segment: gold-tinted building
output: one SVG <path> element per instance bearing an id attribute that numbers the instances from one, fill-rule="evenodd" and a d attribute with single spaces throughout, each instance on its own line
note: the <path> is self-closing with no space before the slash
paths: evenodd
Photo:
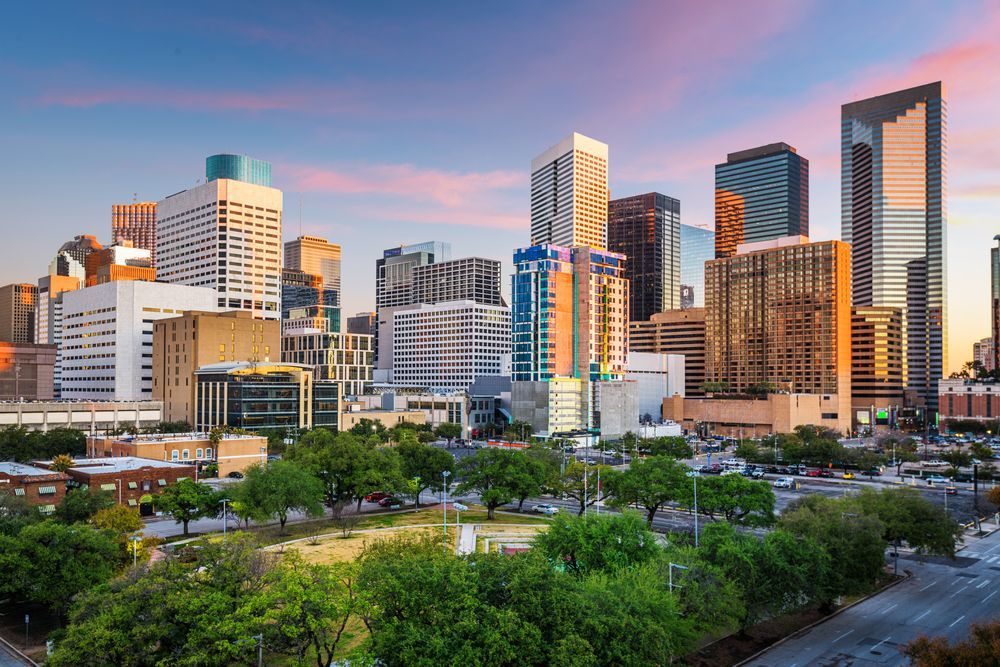
<path id="1" fill-rule="evenodd" d="M 853 417 L 856 425 L 864 427 L 873 423 L 889 426 L 890 412 L 903 406 L 905 382 L 904 373 L 903 319 L 901 309 L 889 307 L 853 307 L 852 312 L 852 359 L 851 382 Z"/>
<path id="2" fill-rule="evenodd" d="M 156 224 L 157 202 L 138 202 L 129 204 L 116 204 L 112 206 L 112 244 L 119 244 L 125 241 L 131 242 L 134 247 L 149 250 L 151 255 L 151 265 L 155 267 L 156 251 Z"/>
<path id="3" fill-rule="evenodd" d="M 293 269 L 314 275 L 321 276 L 323 287 L 340 291 L 341 287 L 341 246 L 319 237 L 309 236 L 301 236 L 284 244 L 284 268 Z"/>
<path id="4" fill-rule="evenodd" d="M 633 352 L 645 352 L 663 354 L 678 354 L 684 356 L 685 387 L 685 395 L 689 397 L 704 395 L 701 388 L 705 381 L 705 308 L 690 308 L 682 310 L 672 310 L 654 314 L 648 321 L 634 321 L 629 323 L 629 349 Z"/>
<path id="5" fill-rule="evenodd" d="M 168 421 L 185 421 L 194 425 L 195 389 L 194 372 L 203 366 L 224 362 L 277 362 L 280 358 L 280 323 L 276 320 L 255 319 L 247 311 L 232 311 L 223 313 L 189 312 L 181 316 L 154 322 L 153 341 L 153 398 L 164 403 L 163 420 Z"/>
<path id="6" fill-rule="evenodd" d="M 0 341 L 16 343 L 33 343 L 35 336 L 34 332 L 35 308 L 37 303 L 38 287 L 32 284 L 10 284 L 0 288 Z"/>

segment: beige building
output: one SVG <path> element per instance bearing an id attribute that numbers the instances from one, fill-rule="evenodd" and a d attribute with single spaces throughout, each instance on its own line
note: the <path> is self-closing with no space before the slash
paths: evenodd
<path id="1" fill-rule="evenodd" d="M 400 410 L 364 409 L 363 402 L 345 402 L 344 409 L 340 414 L 339 425 L 339 431 L 348 431 L 364 420 L 368 420 L 380 423 L 387 428 L 392 428 L 404 422 L 415 424 L 425 424 L 426 416 L 422 410 Z"/>
<path id="2" fill-rule="evenodd" d="M 213 443 L 206 433 L 191 433 L 187 434 L 147 434 L 123 437 L 117 436 L 92 436 L 87 438 L 87 455 L 92 458 L 107 457 L 134 457 L 159 461 L 168 461 L 177 463 L 218 464 L 218 477 L 226 477 L 232 472 L 242 472 L 252 465 L 266 462 L 267 440 L 264 436 L 223 434 L 217 443 Z"/>
<path id="3" fill-rule="evenodd" d="M 662 419 L 675 421 L 687 430 L 694 431 L 703 428 L 713 434 L 744 438 L 765 436 L 769 434 L 791 432 L 798 425 L 817 425 L 827 427 L 841 433 L 846 433 L 851 425 L 849 414 L 837 412 L 840 404 L 837 395 L 797 394 L 770 394 L 763 399 L 687 398 L 676 396 L 663 399 Z"/>
<path id="4" fill-rule="evenodd" d="M 203 366 L 223 362 L 267 362 L 280 360 L 281 339 L 279 321 L 255 319 L 247 311 L 231 311 L 222 313 L 200 312 L 195 311 L 153 323 L 153 399 L 164 402 L 164 421 L 183 421 L 194 425 L 195 417 L 195 371 Z"/>
<path id="5" fill-rule="evenodd" d="M 284 243 L 284 268 L 296 270 L 309 274 L 321 276 L 323 287 L 337 290 L 339 294 L 341 287 L 341 246 L 319 237 L 309 236 L 300 236 L 294 240 Z"/>
<path id="6" fill-rule="evenodd" d="M 54 369 L 56 358 L 56 347 L 52 345 L 45 345 L 29 343 L 12 343 L 0 341 L 0 401 L 48 401 L 54 398 Z"/>
<path id="7" fill-rule="evenodd" d="M 629 323 L 629 348 L 631 352 L 679 355 L 684 357 L 685 394 L 690 397 L 703 396 L 701 388 L 705 381 L 705 308 L 690 308 L 681 310 L 672 310 L 653 314 L 649 321 L 633 321 Z"/>
<path id="8" fill-rule="evenodd" d="M 863 428 L 873 425 L 889 427 L 891 412 L 904 406 L 904 355 L 902 310 L 894 307 L 854 307 L 852 311 L 852 367 L 851 374 L 852 416 L 856 425 Z"/>
<path id="9" fill-rule="evenodd" d="M 36 285 L 30 284 L 11 284 L 0 287 L 0 341 L 16 343 L 34 343 L 34 313 L 37 302 L 38 289 Z"/>

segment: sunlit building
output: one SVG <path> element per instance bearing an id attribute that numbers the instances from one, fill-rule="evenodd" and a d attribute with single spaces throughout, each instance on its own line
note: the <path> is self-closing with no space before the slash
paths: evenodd
<path id="1" fill-rule="evenodd" d="M 704 266 L 705 262 L 715 258 L 715 232 L 701 227 L 680 224 L 680 308 L 703 308 L 705 299 Z"/>
<path id="2" fill-rule="evenodd" d="M 334 306 L 340 306 L 341 278 L 341 246 L 319 237 L 309 236 L 300 236 L 295 239 L 284 244 L 284 268 L 299 271 L 320 277 L 321 284 L 326 290 L 331 290 L 336 294 Z"/>
<path id="3" fill-rule="evenodd" d="M 154 281 L 156 276 L 155 270 L 152 265 L 152 253 L 148 249 L 134 247 L 131 241 L 124 240 L 119 243 L 91 253 L 86 257 L 85 266 L 86 272 L 85 285 L 90 286 L 118 280 L 137 280 Z"/>
<path id="4" fill-rule="evenodd" d="M 226 154 L 216 154 L 206 158 L 206 182 L 221 179 L 234 180 L 266 187 L 271 187 L 271 166 L 269 162 L 244 155 Z"/>
<path id="5" fill-rule="evenodd" d="M 126 241 L 131 242 L 135 248 L 150 250 L 151 265 L 155 267 L 156 253 L 156 202 L 137 202 L 129 204 L 116 204 L 112 206 L 112 244 L 119 245 Z"/>
<path id="6" fill-rule="evenodd" d="M 38 286 L 31 284 L 11 284 L 0 287 L 0 341 L 19 343 L 34 343 L 35 308 L 37 304 Z"/>
<path id="7" fill-rule="evenodd" d="M 705 381 L 705 308 L 689 308 L 680 310 L 673 310 L 655 314 L 647 321 L 633 321 L 629 323 L 629 352 L 651 353 L 683 356 L 685 395 L 690 397 L 703 396 L 702 386 Z"/>
<path id="8" fill-rule="evenodd" d="M 851 391 L 854 424 L 862 428 L 877 426 L 888 427 L 893 423 L 898 412 L 904 405 L 902 315 L 900 309 L 885 307 L 853 307 L 852 312 L 852 340 Z"/>

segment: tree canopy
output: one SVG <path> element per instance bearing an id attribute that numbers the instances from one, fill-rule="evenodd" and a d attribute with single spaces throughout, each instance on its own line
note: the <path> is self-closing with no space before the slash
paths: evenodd
<path id="1" fill-rule="evenodd" d="M 491 521 L 494 517 L 496 508 L 511 502 L 519 496 L 526 479 L 531 477 L 532 463 L 522 451 L 491 447 L 478 450 L 474 455 L 462 459 L 457 469 L 462 480 L 455 492 L 459 495 L 473 491 L 479 494 L 481 502 L 487 507 L 487 516 Z"/>
<path id="2" fill-rule="evenodd" d="M 173 518 L 175 522 L 183 524 L 183 535 L 189 535 L 189 522 L 201 518 L 218 516 L 221 511 L 220 496 L 207 484 L 195 482 L 185 477 L 172 485 L 167 486 L 159 495 L 155 496 L 155 504 L 158 509 Z"/>

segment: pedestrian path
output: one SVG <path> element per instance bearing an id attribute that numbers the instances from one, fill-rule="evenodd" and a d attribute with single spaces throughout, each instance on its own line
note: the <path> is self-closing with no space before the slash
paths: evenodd
<path id="1" fill-rule="evenodd" d="M 475 529 L 475 524 L 463 524 L 461 530 L 457 543 L 456 554 L 463 555 L 475 553 L 476 548 Z"/>

